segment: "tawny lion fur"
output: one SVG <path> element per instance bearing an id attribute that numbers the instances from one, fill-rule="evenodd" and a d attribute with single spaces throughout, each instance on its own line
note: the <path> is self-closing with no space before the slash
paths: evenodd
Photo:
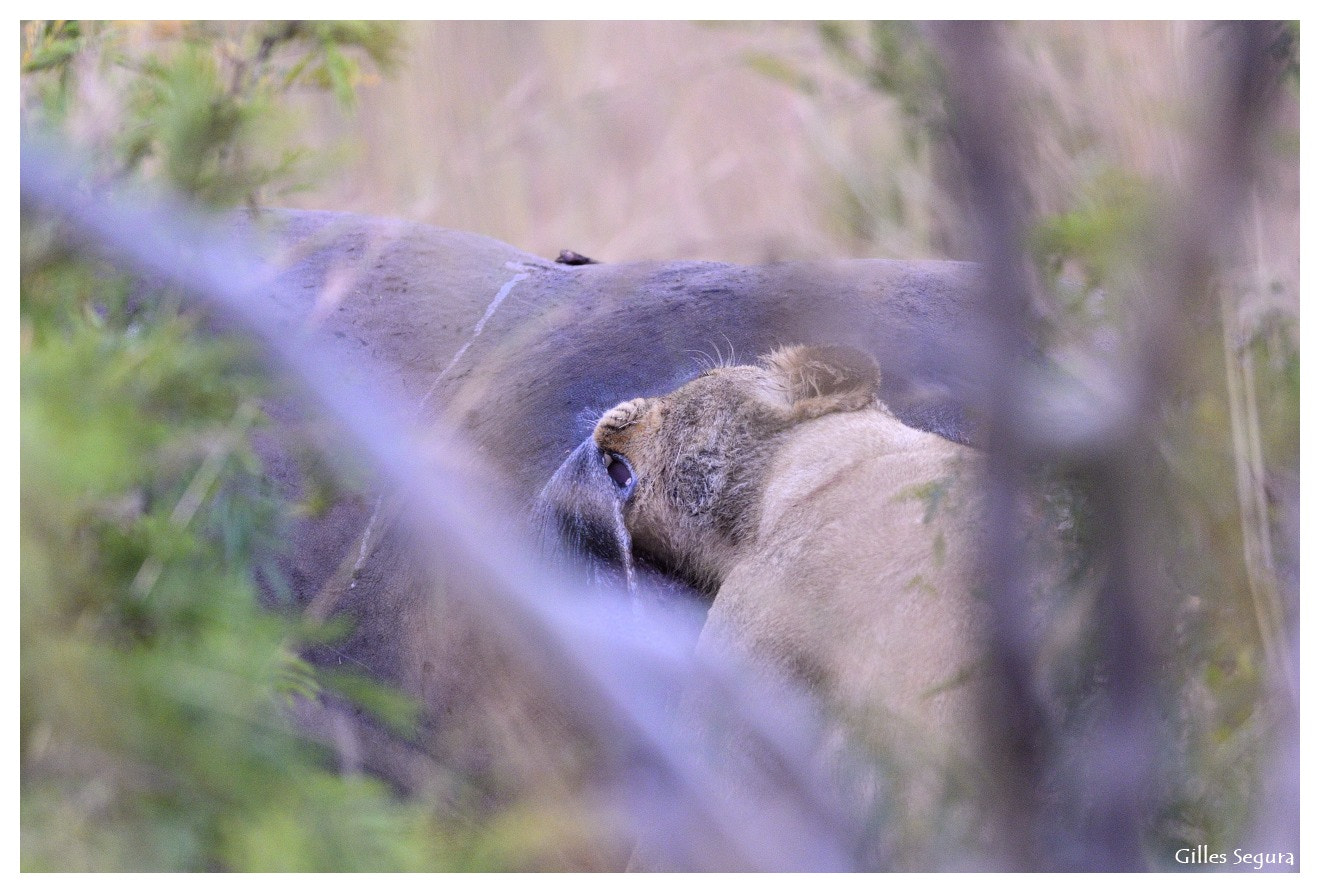
<path id="1" fill-rule="evenodd" d="M 978 744 L 982 609 L 971 593 L 970 483 L 978 462 L 975 451 L 901 424 L 878 400 L 879 373 L 870 357 L 843 348 L 791 347 L 767 355 L 756 365 L 713 368 L 664 397 L 629 400 L 604 413 L 592 436 L 605 455 L 625 458 L 634 472 L 624 516 L 636 550 L 714 597 L 698 648 L 729 647 L 769 673 L 801 683 L 819 695 L 892 765 L 915 771 L 908 777 L 927 802 L 938 796 L 929 779 L 950 777 L 950 767 L 974 758 Z"/>

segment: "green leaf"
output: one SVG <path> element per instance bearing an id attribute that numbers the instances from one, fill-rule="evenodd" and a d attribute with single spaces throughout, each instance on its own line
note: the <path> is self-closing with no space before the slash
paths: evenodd
<path id="1" fill-rule="evenodd" d="M 324 69 L 330 86 L 341 105 L 351 107 L 355 100 L 355 89 L 358 73 L 356 64 L 345 55 L 332 47 L 328 47 L 325 51 Z"/>

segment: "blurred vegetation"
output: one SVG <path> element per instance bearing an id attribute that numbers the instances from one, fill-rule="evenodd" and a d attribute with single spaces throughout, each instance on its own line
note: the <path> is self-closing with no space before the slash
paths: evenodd
<path id="1" fill-rule="evenodd" d="M 297 656 L 302 648 L 345 632 L 261 609 L 255 579 L 277 580 L 271 568 L 282 525 L 295 513 L 316 508 L 283 503 L 265 477 L 252 440 L 269 423 L 260 407 L 273 390 L 244 345 L 215 335 L 170 295 L 145 300 L 126 278 L 66 251 L 48 223 L 24 219 L 21 272 L 21 867 L 26 870 L 430 870 L 490 866 L 495 856 L 473 856 L 471 833 L 442 825 L 426 807 L 402 801 L 377 780 L 335 769 L 335 755 L 295 734 L 286 710 L 292 698 L 328 692 L 348 697 L 395 728 L 407 729 L 416 707 L 364 678 L 324 674 Z M 296 147 L 289 98 L 300 90 L 329 91 L 348 106 L 361 79 L 391 66 L 398 49 L 396 28 L 375 23 L 281 23 L 254 25 L 105 24 L 66 21 L 22 24 L 23 127 L 55 132 L 96 158 L 98 176 L 129 175 L 178 190 L 212 207 L 253 204 L 305 185 L 314 170 Z"/>
<path id="2" fill-rule="evenodd" d="M 284 22 L 260 25 L 172 22 L 115 24 L 59 21 L 22 24 L 23 123 L 61 132 L 101 159 L 107 174 L 142 172 L 199 200 L 222 208 L 283 195 L 314 183 L 314 160 L 298 145 L 299 117 L 291 114 L 292 95 L 310 90 L 330 91 L 344 108 L 352 108 L 359 83 L 395 68 L 400 50 L 396 26 L 362 22 Z"/>
<path id="3" fill-rule="evenodd" d="M 214 337 L 171 296 L 142 303 L 127 279 L 69 254 L 45 224 L 24 221 L 21 264 L 21 864 L 26 870 L 187 870 L 483 868 L 504 865 L 499 833 L 454 828 L 369 779 L 333 771 L 335 756 L 293 735 L 284 709 L 290 699 L 328 689 L 356 698 L 395 726 L 408 724 L 411 706 L 372 684 L 323 676 L 296 655 L 342 632 L 261 611 L 253 580 L 269 574 L 282 523 L 299 510 L 271 493 L 252 447 L 271 388 L 242 345 Z M 721 52 L 792 88 L 813 152 L 780 141 L 763 95 L 750 102 L 726 81 L 697 82 L 674 59 L 706 40 L 684 31 L 677 43 L 621 41 L 597 24 L 547 31 L 600 69 L 593 47 L 653 61 L 696 101 L 680 104 L 651 81 L 624 102 L 603 73 L 550 83 L 529 45 L 572 74 L 579 72 L 525 34 L 477 45 L 485 74 L 461 91 L 434 91 L 435 78 L 379 113 L 400 125 L 381 136 L 393 161 L 365 160 L 382 170 L 464 148 L 447 181 L 382 185 L 359 171 L 334 184 L 377 200 L 525 243 L 524 232 L 619 259 L 631 253 L 687 254 L 686 234 L 701 233 L 700 251 L 746 261 L 805 244 L 806 255 L 960 256 L 959 176 L 948 141 L 942 78 L 919 27 L 906 23 L 825 23 L 719 36 Z M 1298 25 L 1278 37 L 1287 114 L 1272 122 L 1241 249 L 1190 320 L 1197 348 L 1151 439 L 1161 489 L 1152 495 L 1154 555 L 1173 603 L 1161 606 L 1168 753 L 1149 840 L 1158 865 L 1180 844 L 1232 850 L 1262 805 L 1262 772 L 1281 722 L 1269 641 L 1296 628 L 1300 390 L 1296 239 Z M 370 23 L 107 24 L 64 21 L 21 24 L 22 127 L 52 129 L 96 159 L 95 177 L 128 176 L 181 190 L 208 206 L 261 205 L 303 191 L 305 203 L 345 207 L 312 190 L 338 154 L 305 152 L 300 114 L 329 102 L 347 115 L 361 86 L 403 65 L 399 28 Z M 1107 43 L 1066 24 L 1010 27 L 1013 62 L 1034 72 L 1019 110 L 1033 137 L 1027 200 L 1038 216 L 1027 243 L 1039 288 L 1039 342 L 1058 373 L 1086 380 L 1136 327 L 1169 196 L 1181 185 L 1152 159 L 1184 158 L 1191 135 L 1186 92 L 1170 100 L 1144 78 L 1177 93 L 1168 69 L 1134 64 L 1171 55 L 1139 25 Z M 1043 519 L 1081 547 L 1066 590 L 1040 593 L 1056 636 L 1045 647 L 1064 727 L 1083 736 L 1100 677 L 1089 625 L 1097 573 L 1084 556 L 1097 535 L 1082 490 L 1064 469 L 1042 469 Z M 821 168 L 822 190 L 775 167 L 771 184 L 748 177 L 736 152 L 755 149 Z M 471 214 L 515 211 L 524 226 L 469 222 L 445 202 L 471 194 Z M 509 177 L 477 162 L 551 147 L 561 156 L 528 155 Z M 464 64 L 465 33 L 425 59 L 426 65 Z M 600 154 L 589 163 L 560 144 L 563 112 L 574 141 Z M 449 144 L 404 126 L 423 119 L 451 129 Z M 415 97 L 472 104 L 445 116 Z M 516 59 L 515 75 L 492 73 L 496 50 Z M 679 115 L 704 109 L 721 118 L 718 127 Z M 578 171 L 603 171 L 585 191 Z M 741 128 L 756 146 L 727 142 Z"/>
<path id="4" fill-rule="evenodd" d="M 1160 430 L 1148 432 L 1157 491 L 1148 495 L 1150 554 L 1165 602 L 1147 606 L 1159 649 L 1163 753 L 1157 809 L 1146 835 L 1151 864 L 1172 868 L 1176 848 L 1203 844 L 1220 853 L 1241 845 L 1253 822 L 1276 806 L 1265 798 L 1268 765 L 1295 718 L 1286 680 L 1296 673 L 1300 368 L 1295 229 L 1283 228 L 1294 242 L 1264 245 L 1269 213 L 1296 216 L 1299 28 L 1285 22 L 1270 49 L 1286 99 L 1264 136 L 1248 220 L 1226 222 L 1234 252 L 1185 324 L 1192 333 L 1191 359 L 1163 406 Z M 1102 371 L 1141 330 L 1145 300 L 1179 191 L 1146 163 L 1148 145 L 1178 155 L 1192 140 L 1193 97 L 1175 97 L 1182 107 L 1156 106 L 1106 135 L 1099 119 L 1115 110 L 1103 104 L 1075 113 L 1087 79 L 1074 60 L 1078 30 L 1008 27 L 1010 67 L 1031 59 L 1033 75 L 1014 84 L 1027 94 L 1017 110 L 1032 142 L 1022 160 L 1035 221 L 1026 243 L 1038 291 L 1036 341 L 1051 372 L 1102 390 L 1106 385 Z M 749 58 L 753 68 L 811 97 L 820 96 L 822 80 L 843 75 L 895 107 L 904 132 L 903 155 L 873 159 L 874 178 L 868 186 L 849 183 L 839 217 L 879 216 L 853 224 L 853 231 L 872 234 L 899 227 L 926 235 L 929 251 L 946 250 L 965 229 L 959 213 L 961 176 L 947 129 L 948 105 L 936 56 L 915 23 L 828 23 L 813 26 L 833 68 L 810 70 L 768 53 Z M 1040 468 L 1036 482 L 1042 501 L 1037 520 L 1063 534 L 1073 548 L 1064 585 L 1037 592 L 1046 632 L 1043 655 L 1066 740 L 1056 742 L 1061 758 L 1087 736 L 1104 674 L 1093 627 L 1100 570 L 1091 557 L 1109 532 L 1095 527 L 1084 484 L 1065 467 Z M 904 168 L 916 166 L 935 188 L 917 208 L 898 199 Z M 1061 842 L 1080 815 L 1059 815 Z M 1060 764 L 1054 771 L 1085 775 L 1086 766 Z M 863 201 L 867 190 L 890 200 Z M 1212 41 L 1212 27 L 1192 38 Z"/>

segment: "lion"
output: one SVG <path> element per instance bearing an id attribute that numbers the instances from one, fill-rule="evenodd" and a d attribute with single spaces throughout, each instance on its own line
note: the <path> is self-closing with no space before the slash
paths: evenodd
<path id="1" fill-rule="evenodd" d="M 713 367 L 665 396 L 627 400 L 604 413 L 591 435 L 623 504 L 623 516 L 635 552 L 713 599 L 697 649 L 730 649 L 773 678 L 798 684 L 819 697 L 888 773 L 886 782 L 897 800 L 898 837 L 929 836 L 954 790 L 976 784 L 984 655 L 984 609 L 971 590 L 976 450 L 903 425 L 879 399 L 880 373 L 871 357 L 845 347 L 794 346 L 767 353 L 757 364 Z"/>

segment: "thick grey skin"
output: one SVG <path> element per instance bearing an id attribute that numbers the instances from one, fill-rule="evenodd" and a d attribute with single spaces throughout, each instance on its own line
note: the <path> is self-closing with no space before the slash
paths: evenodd
<path id="1" fill-rule="evenodd" d="M 589 435 L 600 412 L 626 398 L 665 394 L 695 373 L 705 357 L 734 354 L 747 361 L 783 343 L 847 343 L 871 352 L 885 372 L 881 396 L 896 415 L 910 426 L 968 443 L 975 435 L 951 393 L 952 372 L 944 358 L 954 354 L 973 294 L 975 266 L 961 263 L 858 260 L 822 264 L 784 263 L 758 267 L 699 262 L 559 265 L 483 236 L 417 224 L 326 212 L 277 211 L 261 215 L 272 257 L 290 246 L 319 244 L 273 282 L 269 295 L 293 334 L 311 327 L 331 336 L 346 374 L 374 377 L 417 411 L 413 421 L 426 426 L 443 412 L 489 464 L 518 512 L 528 507 L 564 459 Z M 329 520 L 311 524 L 312 547 L 294 546 L 294 591 L 303 601 L 318 591 L 365 523 L 372 506 L 338 507 Z M 310 323 L 329 281 L 345 274 L 353 281 L 332 310 Z M 522 274 L 475 338 L 472 333 L 500 291 Z M 271 456 L 278 477 L 293 474 L 281 456 Z M 469 338 L 470 346 L 446 374 L 440 376 Z"/>
<path id="2" fill-rule="evenodd" d="M 329 335 L 346 377 L 370 377 L 399 395 L 417 427 L 454 426 L 466 438 L 514 513 L 524 514 L 563 461 L 589 434 L 601 412 L 623 399 L 667 393 L 698 371 L 705 357 L 749 360 L 782 344 L 831 342 L 854 345 L 873 354 L 885 371 L 884 400 L 904 422 L 961 441 L 975 439 L 951 391 L 952 373 L 943 358 L 953 356 L 975 287 L 973 265 L 948 262 L 845 261 L 827 264 L 784 263 L 757 267 L 695 261 L 561 266 L 486 237 L 414 224 L 332 213 L 283 211 L 263 213 L 259 226 L 273 258 L 291 246 L 313 244 L 270 285 L 270 298 L 293 334 L 312 328 Z M 434 770 L 426 751 L 470 776 L 486 777 L 497 803 L 540 783 L 544 769 L 517 751 L 558 736 L 581 737 L 555 707 L 552 690 L 465 618 L 461 605 L 442 605 L 443 624 L 429 607 L 435 588 L 393 523 L 388 497 L 379 512 L 373 494 L 341 499 L 326 514 L 296 526 L 284 561 L 295 603 L 353 618 L 351 637 L 315 655 L 318 660 L 353 665 L 420 698 L 427 707 L 426 740 L 419 748 L 398 747 L 366 722 L 344 730 L 343 717 L 308 708 L 306 720 L 338 744 L 342 759 L 361 762 L 409 789 L 430 788 Z M 502 756 L 485 726 L 493 698 L 513 718 L 499 732 L 524 721 L 527 737 Z M 263 450 L 273 477 L 294 494 L 306 486 L 278 437 Z M 329 283 L 348 276 L 336 302 L 324 303 Z M 277 405 L 275 417 L 293 419 L 295 409 Z M 572 775 L 583 767 L 561 765 L 553 767 Z"/>
<path id="3" fill-rule="evenodd" d="M 546 261 L 487 237 L 415 224 L 323 212 L 282 211 L 263 215 L 285 245 L 335 232 L 328 245 L 301 260 L 274 283 L 272 297 L 295 328 L 305 324 L 330 270 L 367 258 L 370 263 L 322 325 L 343 343 L 347 362 L 373 361 L 410 401 L 420 399 L 465 342 L 497 293 L 518 273 L 505 265 L 522 264 L 530 275 L 516 284 L 432 397 L 447 406 L 480 449 L 511 450 L 502 470 L 519 497 L 534 495 L 569 452 L 588 435 L 598 413 L 624 398 L 664 394 L 696 372 L 702 355 L 735 355 L 746 361 L 785 343 L 846 343 L 873 353 L 885 371 L 884 400 L 905 424 L 966 443 L 975 435 L 950 390 L 955 375 L 948 359 L 963 333 L 974 284 L 974 264 L 938 261 L 851 260 L 825 264 L 788 262 L 757 267 L 705 262 L 652 262 L 567 266 Z M 374 257 L 372 242 L 385 246 Z"/>

